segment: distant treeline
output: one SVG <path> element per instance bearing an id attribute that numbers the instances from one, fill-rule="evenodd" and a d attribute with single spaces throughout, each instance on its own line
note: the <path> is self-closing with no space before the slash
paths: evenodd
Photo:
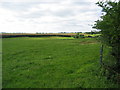
<path id="1" fill-rule="evenodd" d="M 37 33 L 35 34 L 31 33 L 33 34 L 29 33 L 4 33 L 0 34 L 0 38 L 7 38 L 20 37 L 49 37 L 53 36 L 64 37 L 68 37 L 81 38 L 90 37 L 88 38 L 96 37 L 100 36 L 96 34 L 100 34 L 100 32 L 92 31 L 91 32 L 87 32 L 81 33 L 83 32 L 71 33 L 67 33 L 63 32 L 59 33 Z"/>
<path id="2" fill-rule="evenodd" d="M 92 31 L 90 32 L 83 32 L 86 34 L 101 34 L 101 31 Z"/>
<path id="3" fill-rule="evenodd" d="M 66 37 L 71 37 L 71 35 L 39 35 L 35 34 L 31 35 L 27 34 L 29 35 L 23 35 L 25 34 L 21 35 L 10 34 L 12 35 L 8 34 L 5 34 L 7 35 L 3 34 L 2 37 L 3 38 L 7 38 L 20 37 L 49 37 L 53 36 Z"/>

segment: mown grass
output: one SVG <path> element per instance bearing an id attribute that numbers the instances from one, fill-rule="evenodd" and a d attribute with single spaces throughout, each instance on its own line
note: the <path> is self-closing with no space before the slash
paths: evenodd
<path id="1" fill-rule="evenodd" d="M 25 37 L 23 38 L 4 38 L 3 41 L 3 70 L 3 88 L 115 88 L 119 86 L 117 85 L 116 85 L 109 81 L 104 77 L 100 75 L 99 57 L 99 53 L 100 45 L 94 38 L 76 39 L 71 38 L 64 38 L 64 39 L 59 37 L 51 38 L 29 38 Z"/>

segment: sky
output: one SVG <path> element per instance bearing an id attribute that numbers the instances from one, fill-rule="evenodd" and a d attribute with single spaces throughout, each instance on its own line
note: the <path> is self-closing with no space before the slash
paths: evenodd
<path id="1" fill-rule="evenodd" d="M 0 0 L 0 32 L 15 32 L 20 33 L 18 32 L 30 33 L 43 32 L 48 33 L 55 32 L 53 33 L 62 32 L 88 32 L 96 29 L 92 29 L 92 25 L 96 22 L 95 21 L 99 19 L 101 15 L 101 8 L 99 7 L 95 4 L 98 0 L 8 0 Z"/>

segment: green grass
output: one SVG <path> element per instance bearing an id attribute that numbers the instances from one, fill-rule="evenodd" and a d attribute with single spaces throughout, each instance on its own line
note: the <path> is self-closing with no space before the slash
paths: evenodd
<path id="1" fill-rule="evenodd" d="M 115 85 L 104 77 L 100 75 L 99 56 L 99 51 L 100 45 L 96 40 L 92 38 L 78 39 L 74 39 L 69 37 L 67 38 L 62 37 L 48 38 L 29 38 L 26 37 L 22 38 L 7 38 L 3 39 L 3 58 L 2 63 L 3 61 L 3 88 L 114 88 L 119 86 Z"/>
<path id="2" fill-rule="evenodd" d="M 2 87 L 2 38 L 0 38 L 0 90 Z"/>
<path id="3" fill-rule="evenodd" d="M 52 39 L 61 39 L 63 40 L 68 39 L 66 40 L 71 39 L 76 39 L 72 37 L 59 37 L 55 36 L 57 37 L 53 36 L 51 37 L 40 37 L 32 38 L 28 38 L 29 40 L 33 39 L 34 40 L 39 40 Z"/>

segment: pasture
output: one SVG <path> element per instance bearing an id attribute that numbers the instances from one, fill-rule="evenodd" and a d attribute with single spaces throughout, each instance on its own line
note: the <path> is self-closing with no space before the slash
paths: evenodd
<path id="1" fill-rule="evenodd" d="M 2 42 L 3 48 L 2 66 L 3 70 L 3 77 L 2 82 L 3 88 L 114 88 L 119 87 L 110 81 L 105 78 L 107 77 L 102 76 L 100 72 L 99 57 L 100 43 L 94 38 L 89 38 L 75 39 L 71 37 L 23 37 L 19 37 L 17 38 L 3 38 Z"/>

